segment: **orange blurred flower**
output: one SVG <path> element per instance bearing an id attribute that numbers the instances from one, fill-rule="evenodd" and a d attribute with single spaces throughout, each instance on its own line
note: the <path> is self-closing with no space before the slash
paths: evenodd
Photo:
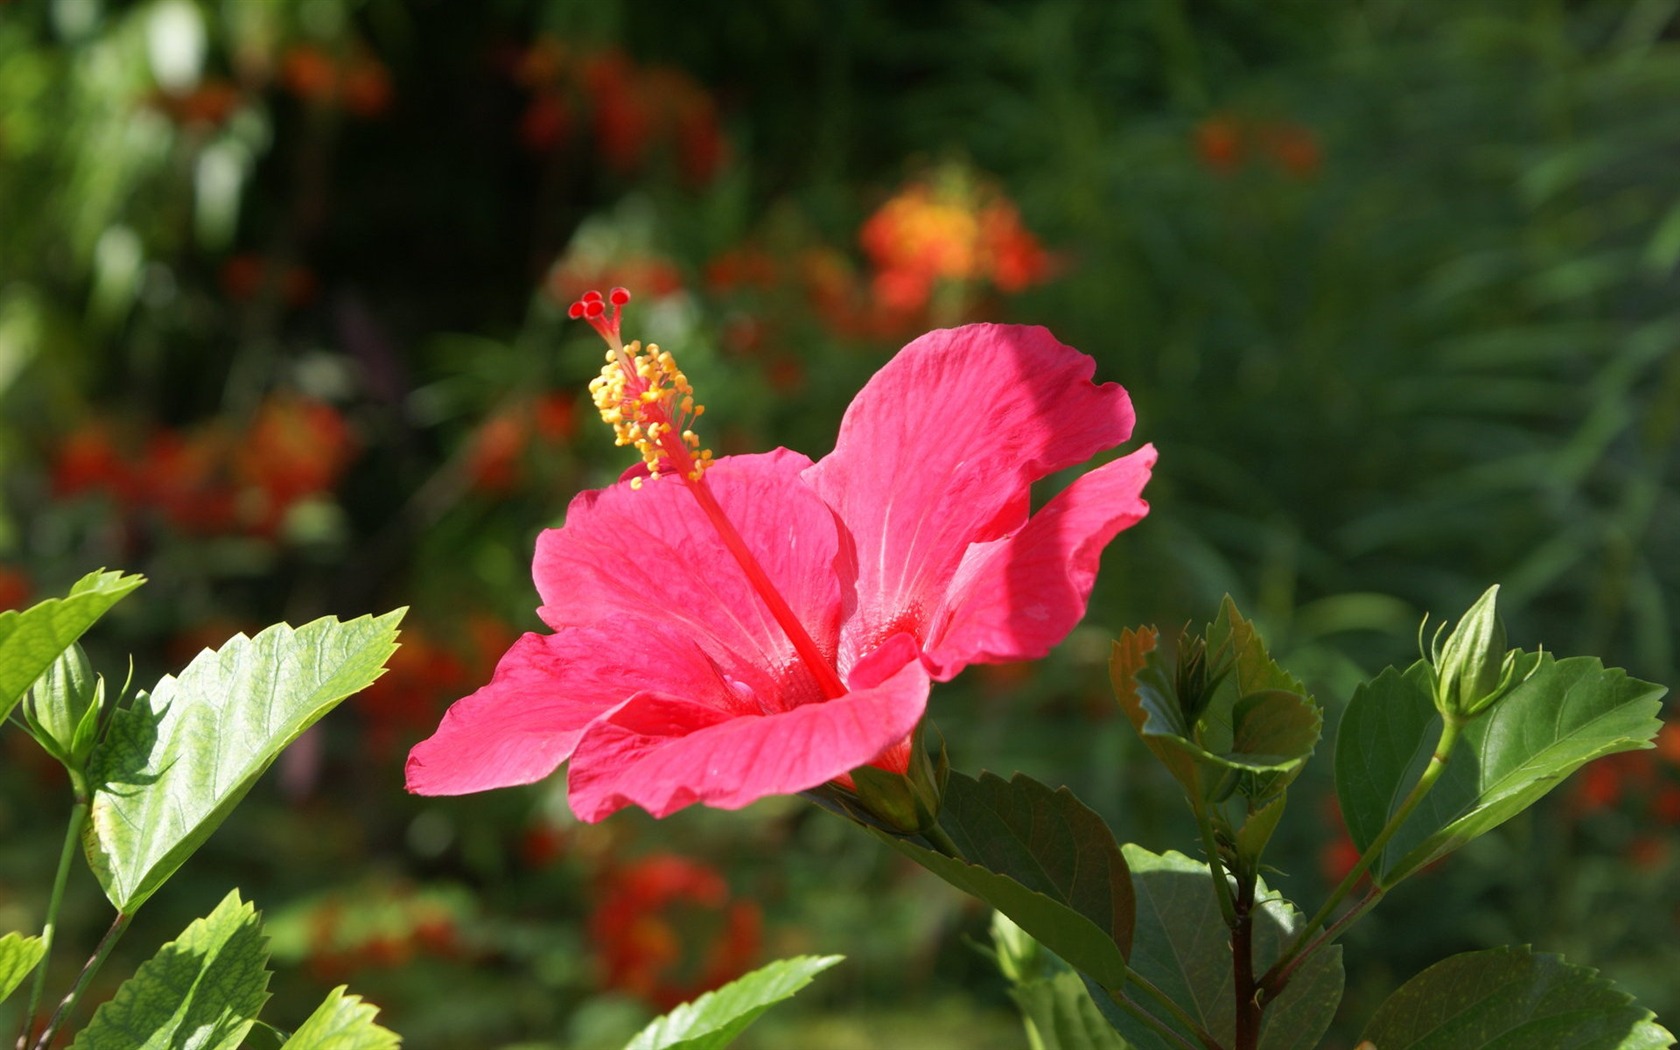
<path id="1" fill-rule="evenodd" d="M 347 423 L 333 406 L 304 396 L 282 394 L 265 399 L 235 452 L 235 467 L 244 486 L 260 498 L 260 503 L 248 512 L 250 526 L 261 532 L 272 532 L 296 502 L 332 490 L 354 456 L 356 445 Z"/>
<path id="2" fill-rule="evenodd" d="M 1231 175 L 1256 156 L 1262 157 L 1293 178 L 1304 180 L 1317 175 L 1323 164 L 1323 148 L 1316 132 L 1305 124 L 1291 120 L 1255 121 L 1227 113 L 1215 113 L 1197 124 L 1191 132 L 1195 155 L 1203 167 L 1219 175 Z"/>
<path id="3" fill-rule="evenodd" d="M 1323 162 L 1323 151 L 1317 136 L 1310 127 L 1292 122 L 1279 122 L 1263 126 L 1259 135 L 1261 147 L 1268 157 L 1286 173 L 1298 179 L 1308 179 L 1318 174 Z"/>
<path id="4" fill-rule="evenodd" d="M 73 430 L 53 454 L 52 489 L 59 498 L 100 491 L 113 497 L 127 511 L 149 513 L 170 527 L 192 535 L 240 533 L 272 535 L 296 502 L 334 488 L 355 451 L 349 427 L 333 407 L 302 396 L 278 394 L 263 402 L 248 428 L 237 432 L 218 419 L 188 430 L 157 427 L 119 445 L 109 425 L 96 421 Z"/>
<path id="5" fill-rule="evenodd" d="M 762 915 L 751 901 L 731 901 L 724 877 L 712 866 L 673 854 L 654 854 L 608 871 L 602 880 L 604 892 L 588 924 L 607 986 L 640 997 L 662 1011 L 735 979 L 752 966 L 760 948 Z"/>
<path id="6" fill-rule="evenodd" d="M 872 287 L 876 303 L 890 313 L 909 315 L 925 310 L 939 283 L 986 284 L 1009 295 L 1048 278 L 1052 269 L 1050 255 L 1021 221 L 1017 208 L 997 189 L 957 168 L 946 168 L 934 181 L 913 181 L 871 215 L 860 229 L 859 242 L 875 270 Z"/>
<path id="7" fill-rule="evenodd" d="M 185 126 L 198 125 L 213 127 L 223 124 L 244 102 L 244 95 L 233 82 L 218 78 L 208 78 L 191 90 L 183 93 L 156 92 L 147 100 L 150 107 L 162 113 L 175 123 Z"/>
<path id="8" fill-rule="evenodd" d="M 387 110 L 394 95 L 388 70 L 378 59 L 360 48 L 342 60 L 314 44 L 294 44 L 286 50 L 281 59 L 280 81 L 287 91 L 304 102 L 323 107 L 340 107 L 360 117 L 375 117 Z"/>
<path id="9" fill-rule="evenodd" d="M 1192 137 L 1196 155 L 1204 167 L 1219 174 L 1230 174 L 1244 162 L 1247 151 L 1243 127 L 1231 115 L 1215 114 L 1198 123 L 1193 130 Z"/>

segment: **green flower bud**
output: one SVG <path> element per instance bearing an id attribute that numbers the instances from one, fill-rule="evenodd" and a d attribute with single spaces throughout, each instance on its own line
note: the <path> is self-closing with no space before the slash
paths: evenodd
<path id="1" fill-rule="evenodd" d="M 27 729 L 48 753 L 75 772 L 84 768 L 96 742 L 100 716 L 105 704 L 104 678 L 95 674 L 85 653 L 78 644 L 72 643 L 32 686 L 22 705 L 23 718 Z"/>
<path id="2" fill-rule="evenodd" d="M 899 773 L 869 765 L 852 771 L 853 795 L 858 808 L 880 826 L 897 834 L 912 835 L 926 832 L 937 823 L 949 769 L 948 759 L 942 741 L 936 755 L 930 755 L 923 743 L 923 724 L 917 727 L 908 744 L 910 753 L 905 772 Z"/>
<path id="3" fill-rule="evenodd" d="M 1433 681 L 1436 707 L 1446 717 L 1469 718 L 1479 714 L 1534 672 L 1539 662 L 1539 654 L 1526 654 L 1518 650 L 1507 650 L 1507 636 L 1496 610 L 1498 584 L 1488 589 L 1464 615 L 1443 644 L 1439 641 L 1445 625 L 1438 631 L 1432 644 Z"/>

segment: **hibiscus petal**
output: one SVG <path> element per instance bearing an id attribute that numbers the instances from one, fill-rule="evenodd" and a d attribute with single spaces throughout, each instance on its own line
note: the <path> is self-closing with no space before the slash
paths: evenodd
<path id="1" fill-rule="evenodd" d="M 695 802 L 735 810 L 766 796 L 797 793 L 822 784 L 866 764 L 912 732 L 925 709 L 931 682 L 912 645 L 905 645 L 903 667 L 877 684 L 849 691 L 845 696 L 763 716 L 741 716 L 700 726 L 709 715 L 690 702 L 648 694 L 639 695 L 589 730 L 573 757 L 568 776 L 570 806 L 581 820 L 595 822 L 628 805 L 638 805 L 660 818 Z"/>
<path id="2" fill-rule="evenodd" d="M 663 477 L 635 490 L 624 484 L 580 494 L 570 506 L 564 528 L 544 531 L 539 538 L 532 572 L 544 604 L 539 615 L 556 630 L 591 623 L 630 608 L 650 618 L 659 618 L 696 642 L 728 672 L 765 697 L 792 689 L 800 700 L 820 696 L 811 682 L 789 681 L 788 669 L 799 665 L 795 650 L 680 478 Z M 706 472 L 707 485 L 809 634 L 830 661 L 837 647 L 840 613 L 840 586 L 834 566 L 838 537 L 831 512 L 800 478 L 810 460 L 783 448 L 767 454 L 724 457 Z"/>
<path id="3" fill-rule="evenodd" d="M 1149 505 L 1139 496 L 1157 458 L 1153 445 L 1082 475 L 1038 512 L 1015 535 L 971 549 L 951 587 L 947 622 L 937 628 L 927 645 L 926 658 L 934 678 L 945 682 L 970 663 L 1002 662 L 1041 658 L 1075 626 L 1085 613 L 1103 549 L 1114 535 L 1146 516 Z"/>
<path id="4" fill-rule="evenodd" d="M 834 452 L 807 471 L 805 477 L 839 516 L 855 544 L 857 615 L 846 623 L 842 663 L 900 629 L 924 630 L 928 617 L 946 605 L 946 593 L 970 544 L 996 539 L 1021 527 L 1030 483 L 1120 443 L 1130 435 L 1134 418 L 1128 395 L 1118 384 L 1092 384 L 1095 362 L 1038 327 L 973 325 L 928 333 L 909 344 L 871 379 L 847 409 Z"/>
<path id="5" fill-rule="evenodd" d="M 686 697 L 690 703 L 724 712 L 738 702 L 712 662 L 694 645 L 660 625 L 621 617 L 607 623 L 549 635 L 525 634 L 501 657 L 491 682 L 449 707 L 435 733 L 412 749 L 405 770 L 408 791 L 425 795 L 453 795 L 534 782 L 548 775 L 571 755 L 588 726 L 641 690 L 655 690 Z"/>

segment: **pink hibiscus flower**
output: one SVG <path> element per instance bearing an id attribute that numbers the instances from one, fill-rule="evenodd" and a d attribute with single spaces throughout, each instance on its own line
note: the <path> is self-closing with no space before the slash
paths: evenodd
<path id="1" fill-rule="evenodd" d="M 669 354 L 618 339 L 618 311 L 629 295 L 615 288 L 609 309 L 596 292 L 572 307 L 608 340 L 608 363 L 594 389 L 604 417 L 645 458 L 616 485 L 576 496 L 561 527 L 540 534 L 532 570 L 550 634 L 527 633 L 503 656 L 490 683 L 450 707 L 435 734 L 412 749 L 405 771 L 410 792 L 457 794 L 538 781 L 569 759 L 569 805 L 587 822 L 634 804 L 659 817 L 696 802 L 733 810 L 769 795 L 809 791 L 867 764 L 903 774 L 932 680 L 947 681 L 968 665 L 1041 658 L 1083 617 L 1104 545 L 1148 512 L 1140 494 L 1156 458 L 1150 445 L 1084 473 L 1036 513 L 1029 513 L 1030 484 L 1127 440 L 1135 417 L 1121 386 L 1091 383 L 1096 362 L 1036 327 L 977 325 L 928 333 L 906 346 L 864 386 L 845 413 L 834 451 L 816 463 L 789 449 L 711 460 L 688 427 L 701 410 Z"/>

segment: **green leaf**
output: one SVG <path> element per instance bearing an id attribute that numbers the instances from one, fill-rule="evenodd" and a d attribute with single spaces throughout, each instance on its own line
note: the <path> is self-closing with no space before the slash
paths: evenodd
<path id="1" fill-rule="evenodd" d="M 233 890 L 207 918 L 196 920 L 175 940 L 163 946 L 154 957 L 140 965 L 133 977 L 120 986 L 112 999 L 101 1005 L 70 1047 L 77 1050 L 237 1050 L 268 997 L 267 949 L 258 913 Z"/>
<path id="2" fill-rule="evenodd" d="M 1208 865 L 1174 852 L 1158 855 L 1130 843 L 1123 847 L 1137 894 L 1137 929 L 1130 964 L 1135 971 L 1183 1008 L 1192 1019 L 1224 1045 L 1231 1045 L 1235 1036 L 1234 980 L 1230 947 L 1231 934 L 1219 910 Z M 1260 1050 L 1306 1050 L 1317 1046 L 1337 1010 L 1343 987 L 1340 945 L 1332 945 L 1313 954 L 1296 972 L 1284 992 L 1265 1009 L 1260 1037 Z M 1258 880 L 1252 942 L 1254 971 L 1258 976 L 1276 961 L 1305 920 L 1301 914 Z M 1138 1050 L 1160 1050 L 1169 1046 L 1155 1033 L 1109 1003 L 1102 1012 Z M 1163 1016 L 1194 1045 L 1198 1042 L 1192 1033 Z M 1147 1005 L 1147 997 L 1133 996 Z"/>
<path id="3" fill-rule="evenodd" d="M 1649 747 L 1661 724 L 1656 717 L 1665 688 L 1631 678 L 1619 669 L 1605 669 L 1596 658 L 1578 657 L 1559 660 L 1543 655 L 1532 675 L 1465 727 L 1442 776 L 1389 842 L 1373 869 L 1373 878 L 1387 886 L 1526 809 L 1586 761 L 1612 753 Z M 1362 851 L 1371 843 L 1420 777 L 1440 736 L 1441 721 L 1433 706 L 1427 668 L 1420 660 L 1402 674 L 1390 669 L 1354 693 L 1338 733 L 1336 764 L 1338 796 L 1351 837 Z"/>
<path id="4" fill-rule="evenodd" d="M 1435 964 L 1403 985 L 1376 1010 L 1362 1037 L 1382 1050 L 1657 1050 L 1673 1045 L 1674 1037 L 1655 1022 L 1654 1014 L 1590 969 L 1565 963 L 1560 956 L 1536 953 L 1525 945 L 1459 954 Z"/>
<path id="5" fill-rule="evenodd" d="M 952 771 L 948 779 L 938 824 L 956 845 L 960 860 L 902 838 L 876 831 L 881 838 L 940 877 L 1004 913 L 1041 944 L 1107 987 L 1116 988 L 1124 981 L 1126 953 L 1130 947 L 1134 917 L 1132 884 L 1124 858 L 1105 822 L 1064 788 L 1054 790 L 1020 774 L 1008 781 L 988 773 L 977 780 Z"/>
<path id="6" fill-rule="evenodd" d="M 1177 701 L 1172 679 L 1157 659 L 1149 659 L 1158 646 L 1158 632 L 1152 626 L 1135 631 L 1126 628 L 1113 646 L 1110 663 L 1111 680 L 1122 710 L 1150 751 L 1186 790 L 1200 795 L 1197 761 L 1198 749 L 1187 746 L 1191 732 Z"/>
<path id="7" fill-rule="evenodd" d="M 46 950 L 45 941 L 41 937 L 27 936 L 13 932 L 0 937 L 0 1002 L 4 1001 L 35 968 L 44 956 Z"/>
<path id="8" fill-rule="evenodd" d="M 397 1050 L 401 1042 L 398 1035 L 373 1022 L 379 1008 L 366 1003 L 358 996 L 345 994 L 346 986 L 341 985 L 332 990 L 324 1001 L 282 1046 L 280 1050 Z"/>
<path id="9" fill-rule="evenodd" d="M 108 734 L 92 757 L 90 774 L 95 790 L 83 843 L 89 863 L 110 901 L 120 912 L 133 913 L 216 828 L 285 746 L 341 701 L 376 680 L 394 648 L 399 611 L 377 618 L 363 617 L 345 624 L 327 617 L 295 630 L 282 623 L 248 639 L 240 634 L 217 651 L 201 653 L 178 677 L 165 677 L 154 690 L 114 716 Z"/>
<path id="10" fill-rule="evenodd" d="M 624 1050 L 721 1050 L 775 1003 L 789 998 L 810 983 L 815 975 L 841 961 L 841 956 L 812 957 L 803 956 L 773 962 L 675 1009 L 654 1021 L 627 1044 Z"/>
<path id="11" fill-rule="evenodd" d="M 1107 1020 L 1093 1001 L 1085 984 L 1077 974 L 1064 972 L 1051 977 L 1014 985 L 1009 992 L 1022 1011 L 1029 1035 L 1029 1045 L 1040 1050 L 1129 1050 L 1130 1045 Z"/>
<path id="12" fill-rule="evenodd" d="M 0 612 L 0 720 L 9 715 L 16 703 L 62 652 L 72 644 L 113 605 L 144 582 L 143 576 L 101 571 L 88 574 L 75 584 L 66 597 L 47 599 L 27 609 Z"/>

